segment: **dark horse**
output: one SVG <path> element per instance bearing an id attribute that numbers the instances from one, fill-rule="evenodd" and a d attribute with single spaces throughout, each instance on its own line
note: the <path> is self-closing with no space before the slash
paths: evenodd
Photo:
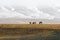
<path id="1" fill-rule="evenodd" d="M 36 24 L 36 22 L 29 22 L 29 24 Z"/>
<path id="2" fill-rule="evenodd" d="M 39 24 L 42 24 L 44 22 L 40 21 Z"/>

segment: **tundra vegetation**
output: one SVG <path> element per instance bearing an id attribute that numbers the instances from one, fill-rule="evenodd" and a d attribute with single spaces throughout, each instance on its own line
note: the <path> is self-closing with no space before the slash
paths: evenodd
<path id="1" fill-rule="evenodd" d="M 22 36 L 31 35 L 29 36 L 35 35 L 39 35 L 47 37 L 52 36 L 53 36 L 54 31 L 52 30 L 60 30 L 60 24 L 0 24 L 0 37 L 8 37 L 6 36 L 11 37 L 15 36 L 13 37 L 17 36 L 21 36 L 22 38 Z"/>

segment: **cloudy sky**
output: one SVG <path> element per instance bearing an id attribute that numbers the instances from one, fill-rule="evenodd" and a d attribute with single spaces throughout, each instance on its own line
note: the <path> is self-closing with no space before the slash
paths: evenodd
<path id="1" fill-rule="evenodd" d="M 0 5 L 4 5 L 9 6 L 11 5 L 18 6 L 16 5 L 21 6 L 26 6 L 30 7 L 31 5 L 31 7 L 36 6 L 45 6 L 43 5 L 49 6 L 47 5 L 52 6 L 60 6 L 60 0 L 0 0 Z"/>
<path id="2" fill-rule="evenodd" d="M 51 12 L 49 11 L 50 12 L 45 12 L 44 14 L 43 10 L 41 11 L 40 11 L 35 7 L 42 7 L 47 6 L 45 7 L 49 6 L 55 8 L 56 7 L 60 7 L 60 0 L 0 0 L 0 6 L 3 10 L 2 11 L 4 10 L 4 14 L 3 11 L 2 13 L 0 9 L 1 14 L 0 12 L 0 18 L 3 17 L 13 17 L 17 16 L 20 17 L 18 16 L 31 18 L 33 17 L 34 19 L 34 17 L 38 18 L 36 17 L 41 18 L 45 18 L 52 19 L 56 17 L 58 18 L 60 17 L 60 15 L 57 15 L 55 14 L 51 16 L 49 13 Z M 18 7 L 23 6 L 24 6 L 28 8 L 29 9 L 36 10 L 34 12 L 37 12 L 35 14 L 32 12 L 29 12 L 32 14 L 27 16 L 26 15 L 25 16 L 23 12 L 22 13 L 20 12 L 19 14 L 19 11 L 11 12 L 9 11 L 11 10 L 6 9 L 9 7 L 13 6 L 11 7 L 16 6 L 20 6 Z M 13 10 L 15 10 L 15 8 L 10 8 Z M 25 11 L 24 12 L 29 13 L 27 9 L 27 12 Z M 60 12 L 60 9 L 57 10 Z M 6 5 L 7 7 L 7 8 L 5 7 Z M 23 9 L 25 10 L 25 8 Z M 48 11 L 48 10 L 47 9 L 47 11 Z M 6 12 L 5 13 L 5 11 L 6 11 Z M 12 13 L 14 14 L 11 14 Z M 39 13 L 40 13 L 40 14 L 39 15 Z M 58 16 L 59 17 L 57 17 L 57 16 Z"/>

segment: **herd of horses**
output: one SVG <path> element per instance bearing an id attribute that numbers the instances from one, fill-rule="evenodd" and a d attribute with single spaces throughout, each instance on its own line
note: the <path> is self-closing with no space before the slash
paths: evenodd
<path id="1" fill-rule="evenodd" d="M 35 22 L 29 22 L 29 24 L 38 24 Z M 39 24 L 42 24 L 44 22 L 40 21 Z"/>

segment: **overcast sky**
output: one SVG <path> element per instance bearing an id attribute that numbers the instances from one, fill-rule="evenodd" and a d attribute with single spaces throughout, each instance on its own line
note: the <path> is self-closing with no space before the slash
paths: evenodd
<path id="1" fill-rule="evenodd" d="M 4 5 L 8 6 L 12 5 L 17 6 L 25 6 L 29 7 L 40 6 L 45 6 L 43 5 L 48 6 L 48 5 L 51 6 L 60 6 L 60 0 L 0 0 L 0 5 Z"/>
<path id="2" fill-rule="evenodd" d="M 39 10 L 37 10 L 37 8 L 36 7 L 40 7 L 40 6 L 42 7 L 43 6 L 44 7 L 44 6 L 51 6 L 51 7 L 60 7 L 60 0 L 0 0 L 0 6 L 9 6 L 10 7 L 10 6 L 26 6 L 26 7 L 33 7 L 34 8 L 35 7 L 35 9 L 34 10 L 39 11 Z M 41 17 L 42 16 L 42 18 L 45 18 L 46 17 L 48 18 L 51 17 L 51 15 L 49 13 L 45 13 L 44 12 L 43 13 L 39 15 L 39 12 L 35 14 L 35 16 L 34 16 L 34 13 L 33 14 L 34 17 L 36 16 L 37 17 L 37 16 L 40 16 Z M 13 15 L 11 13 L 6 13 L 6 15 L 3 15 L 5 12 L 3 14 L 2 13 L 0 13 L 1 16 L 4 17 L 7 15 L 8 16 L 10 15 L 10 16 Z M 52 18 L 55 17 L 55 15 L 52 15 Z M 60 15 L 58 14 L 56 17 L 59 15 L 59 18 L 60 18 Z M 20 13 L 16 13 L 17 14 L 20 15 Z M 3 7 L 3 9 L 7 10 Z M 59 9 L 59 12 L 60 12 L 60 9 Z M 22 15 L 23 13 L 21 13 Z M 13 14 L 14 15 L 15 13 Z M 9 11 L 9 10 L 8 10 Z M 28 11 L 28 10 L 27 10 Z M 3 15 L 3 16 L 2 16 Z M 30 15 L 29 15 L 30 16 Z"/>

